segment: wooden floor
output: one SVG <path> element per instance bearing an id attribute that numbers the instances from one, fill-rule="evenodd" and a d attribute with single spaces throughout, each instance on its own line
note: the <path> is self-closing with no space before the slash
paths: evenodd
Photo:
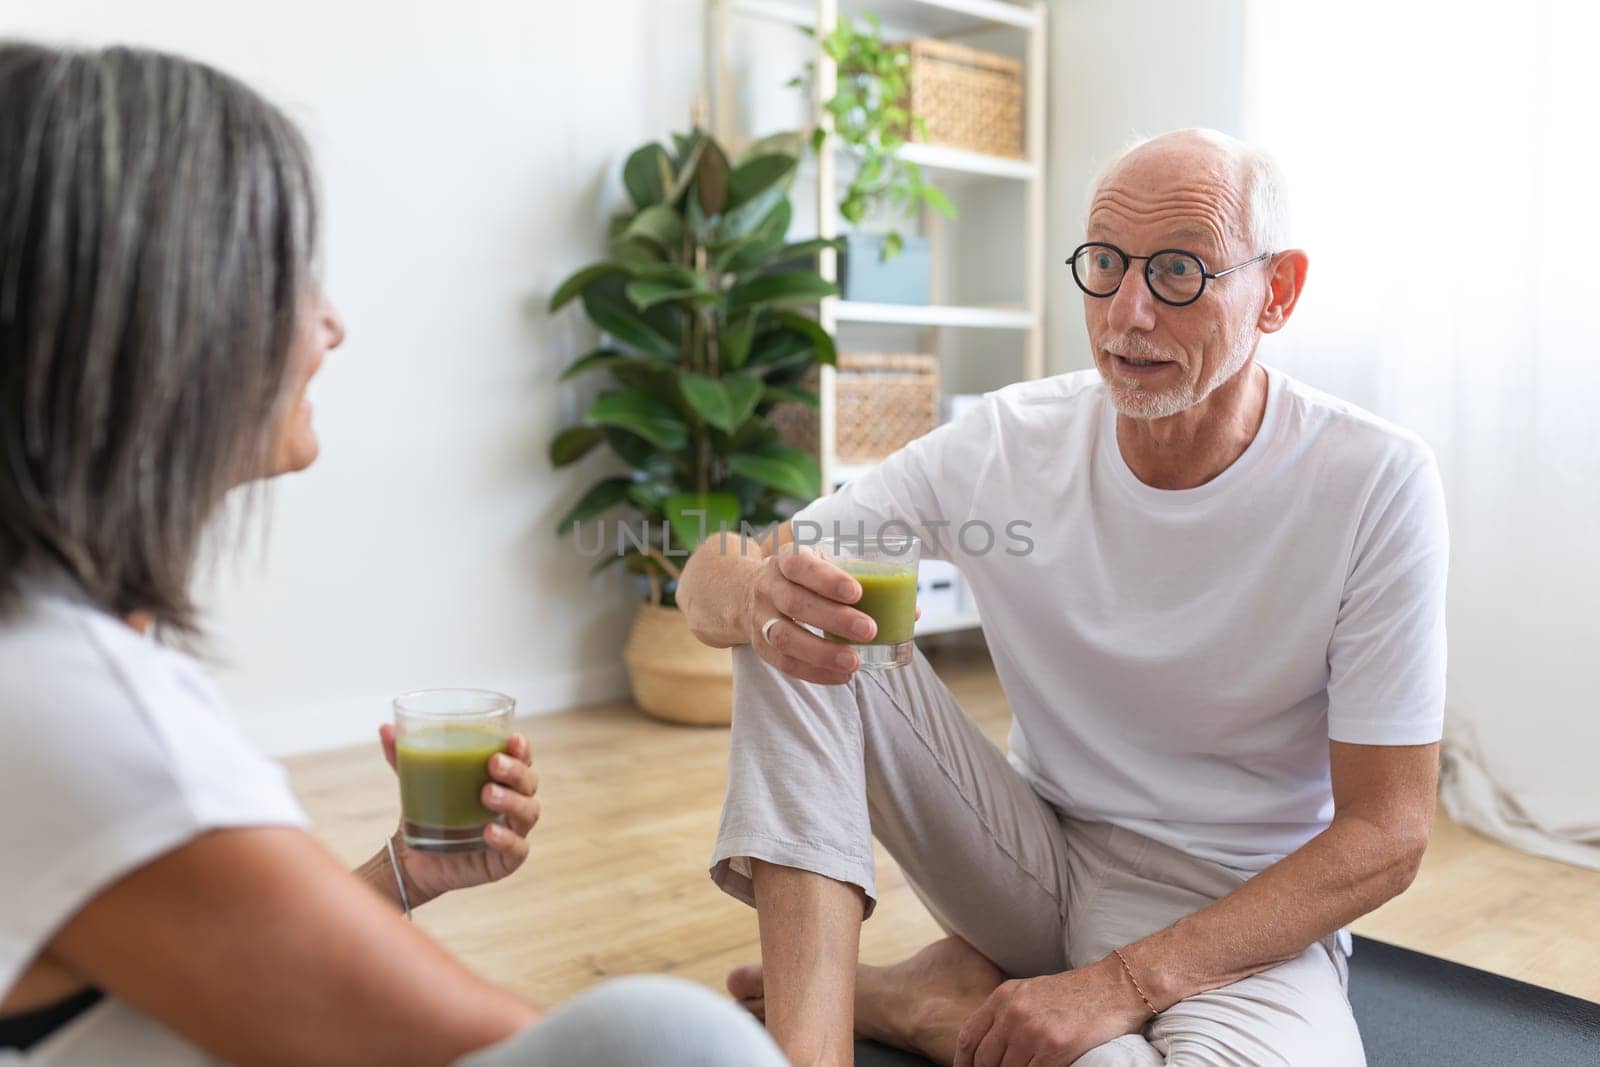
<path id="1" fill-rule="evenodd" d="M 715 890 L 705 873 L 725 781 L 726 731 L 671 727 L 648 720 L 624 704 L 527 719 L 521 727 L 532 740 L 544 811 L 527 866 L 505 882 L 443 898 L 418 911 L 416 920 L 481 972 L 543 1004 L 557 1002 L 606 977 L 636 972 L 672 972 L 717 988 L 729 967 L 758 956 L 754 913 Z M 1452 824 L 1442 813 L 1420 875 L 1409 892 L 1358 923 L 1357 932 L 1598 1001 L 1600 987 L 1600 873 L 1516 853 Z M 288 761 L 296 790 L 328 844 L 352 865 L 374 853 L 398 814 L 394 782 L 375 742 L 367 747 L 316 754 Z M 886 855 L 879 851 L 879 908 L 863 930 L 863 960 L 891 962 L 939 936 L 939 931 Z M 1003 745 L 1010 713 L 981 647 L 957 642 L 936 649 L 929 657 L 989 737 Z"/>

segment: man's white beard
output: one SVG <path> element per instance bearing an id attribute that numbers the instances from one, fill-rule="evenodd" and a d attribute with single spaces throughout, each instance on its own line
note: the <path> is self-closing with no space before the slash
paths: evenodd
<path id="1" fill-rule="evenodd" d="M 1186 380 L 1174 388 L 1159 392 L 1125 384 L 1116 374 L 1114 362 L 1104 376 L 1114 406 L 1118 413 L 1131 418 L 1152 420 L 1174 416 L 1202 401 L 1216 389 L 1230 380 L 1248 361 L 1257 340 L 1252 330 L 1242 331 L 1229 355 L 1215 370 L 1208 381 L 1199 385 Z"/>

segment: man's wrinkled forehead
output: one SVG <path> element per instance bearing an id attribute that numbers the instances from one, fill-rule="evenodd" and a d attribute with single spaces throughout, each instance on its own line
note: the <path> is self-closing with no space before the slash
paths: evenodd
<path id="1" fill-rule="evenodd" d="M 1180 165 L 1175 161 L 1134 159 L 1108 174 L 1094 195 L 1088 220 L 1088 237 L 1099 241 L 1133 240 L 1135 230 L 1142 240 L 1156 240 L 1164 247 L 1179 247 L 1216 254 L 1247 240 L 1244 230 L 1244 206 L 1234 168 L 1223 165 Z"/>

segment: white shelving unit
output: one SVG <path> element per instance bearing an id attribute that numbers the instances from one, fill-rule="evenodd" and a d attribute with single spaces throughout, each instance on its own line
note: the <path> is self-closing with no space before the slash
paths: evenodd
<path id="1" fill-rule="evenodd" d="M 830 303 L 835 322 L 870 323 L 945 328 L 973 328 L 984 329 L 1033 330 L 1037 321 L 1036 313 L 1026 308 L 997 308 L 855 302 L 835 299 Z"/>
<path id="2" fill-rule="evenodd" d="M 1024 105 L 1024 159 L 1014 159 L 919 143 L 905 146 L 902 157 L 920 165 L 934 184 L 953 191 L 975 182 L 1015 183 L 1023 200 L 1023 224 L 1018 243 L 1023 257 L 1023 290 L 1006 306 L 965 306 L 943 303 L 940 270 L 935 266 L 934 303 L 927 306 L 854 302 L 836 298 L 824 299 L 819 310 L 820 323 L 849 347 L 848 329 L 862 325 L 913 327 L 931 332 L 935 341 L 944 330 L 988 330 L 1021 333 L 1023 378 L 1043 375 L 1043 323 L 1046 144 L 1046 0 L 722 0 L 708 0 L 714 85 L 713 112 L 719 137 L 732 141 L 732 20 L 738 16 L 774 20 L 812 29 L 818 42 L 846 15 L 875 12 L 888 40 L 924 36 L 950 38 L 1003 28 L 1023 33 Z M 841 168 L 851 164 L 830 136 L 813 167 L 819 237 L 839 236 L 838 207 Z M 823 366 L 819 386 L 820 462 L 825 492 L 867 468 L 839 463 L 835 448 L 835 371 Z M 820 47 L 816 47 L 813 112 L 827 129 L 832 123 L 821 105 L 837 91 L 837 67 Z M 917 631 L 921 635 L 977 627 L 979 619 L 963 589 L 961 611 L 926 614 Z M 923 228 L 933 247 L 937 264 L 945 227 L 960 227 L 960 219 L 947 224 L 938 214 L 924 211 Z M 837 280 L 837 259 L 831 250 L 819 256 L 823 276 Z M 939 582 L 943 570 L 932 564 L 925 568 Z"/>

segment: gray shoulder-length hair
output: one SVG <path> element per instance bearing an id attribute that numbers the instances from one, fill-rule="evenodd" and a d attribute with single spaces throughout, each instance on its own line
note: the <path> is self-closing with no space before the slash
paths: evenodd
<path id="1" fill-rule="evenodd" d="M 182 633 L 196 629 L 189 585 L 209 522 L 228 489 L 260 471 L 272 447 L 294 339 L 312 282 L 316 221 L 314 179 L 307 145 L 288 118 L 239 81 L 199 63 L 129 47 L 76 51 L 0 41 L 0 597 L 14 597 L 18 572 L 46 559 L 67 567 L 100 606 L 119 615 L 142 611 Z"/>

